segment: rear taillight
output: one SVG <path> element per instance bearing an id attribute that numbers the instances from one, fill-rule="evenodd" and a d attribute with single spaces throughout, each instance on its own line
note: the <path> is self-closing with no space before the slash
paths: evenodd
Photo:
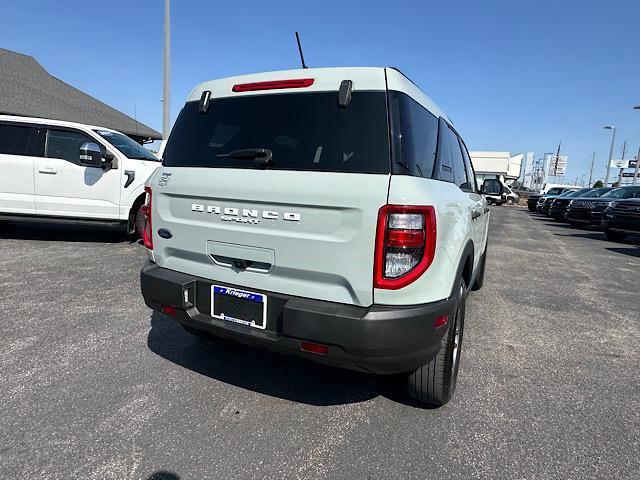
<path id="1" fill-rule="evenodd" d="M 314 79 L 307 78 L 305 79 L 293 79 L 287 80 L 267 81 L 241 84 L 237 84 L 232 87 L 232 92 L 243 92 L 265 90 L 299 88 L 305 88 L 310 86 L 314 83 Z"/>
<path id="2" fill-rule="evenodd" d="M 141 206 L 140 211 L 144 215 L 145 219 L 145 223 L 143 231 L 143 240 L 144 246 L 148 249 L 153 250 L 152 227 L 152 191 L 150 186 L 146 186 L 144 189 L 146 193 L 146 199 L 145 204 Z"/>
<path id="3" fill-rule="evenodd" d="M 374 265 L 374 287 L 385 289 L 399 289 L 413 282 L 423 274 L 431 264 L 434 258 L 436 242 L 436 224 L 435 211 L 432 206 L 414 206 L 386 205 L 379 210 L 376 237 Z"/>

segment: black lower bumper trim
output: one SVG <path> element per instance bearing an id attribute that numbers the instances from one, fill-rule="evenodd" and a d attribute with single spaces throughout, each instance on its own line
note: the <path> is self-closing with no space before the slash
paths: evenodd
<path id="1" fill-rule="evenodd" d="M 384 374 L 408 372 L 430 361 L 438 351 L 446 328 L 435 329 L 433 325 L 436 318 L 442 315 L 454 316 L 456 305 L 455 299 L 447 299 L 439 302 L 410 306 L 379 306 L 363 307 L 290 296 L 247 288 L 268 295 L 267 328 L 262 330 L 221 320 L 210 315 L 212 281 L 159 267 L 148 261 L 141 271 L 141 289 L 146 305 L 160 312 L 163 306 L 173 306 L 176 310 L 175 319 L 183 324 L 225 338 L 247 344 L 265 347 L 278 352 L 303 356 L 312 360 L 331 365 L 362 371 Z M 312 354 L 301 351 L 301 341 L 313 342 L 329 346 L 327 355 Z M 184 289 L 190 292 L 189 301 L 185 303 Z M 228 285 L 240 289 L 245 287 Z"/>

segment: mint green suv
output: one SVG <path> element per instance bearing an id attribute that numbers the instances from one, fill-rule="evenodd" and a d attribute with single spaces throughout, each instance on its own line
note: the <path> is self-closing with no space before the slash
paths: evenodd
<path id="1" fill-rule="evenodd" d="M 195 335 L 213 335 L 345 368 L 405 377 L 409 394 L 421 404 L 442 405 L 453 396 L 459 366 L 467 293 L 483 286 L 489 214 L 483 193 L 502 194 L 500 182 L 491 179 L 478 189 L 467 149 L 448 117 L 402 73 L 392 68 L 325 68 L 262 73 L 204 82 L 192 91 L 173 128 L 163 156 L 163 165 L 148 180 L 144 240 L 150 259 L 141 272 L 141 291 L 148 306 L 173 318 Z"/>

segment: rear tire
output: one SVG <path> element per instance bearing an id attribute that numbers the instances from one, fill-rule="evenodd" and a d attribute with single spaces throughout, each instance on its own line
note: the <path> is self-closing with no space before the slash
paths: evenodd
<path id="1" fill-rule="evenodd" d="M 604 233 L 605 237 L 608 241 L 618 242 L 621 241 L 625 239 L 627 235 L 623 233 L 609 230 L 610 229 L 604 229 Z"/>
<path id="2" fill-rule="evenodd" d="M 465 280 L 460 279 L 457 291 L 457 305 L 454 318 L 450 318 L 446 331 L 441 341 L 441 348 L 433 359 L 428 363 L 419 367 L 407 377 L 408 395 L 419 403 L 425 406 L 439 407 L 450 401 L 454 394 L 456 385 L 461 351 L 467 291 Z"/>

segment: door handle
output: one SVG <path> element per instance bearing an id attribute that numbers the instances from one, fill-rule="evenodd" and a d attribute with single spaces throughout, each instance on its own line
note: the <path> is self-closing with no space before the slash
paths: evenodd
<path id="1" fill-rule="evenodd" d="M 51 167 L 40 167 L 39 170 L 40 173 L 47 174 L 57 174 L 57 170 Z"/>
<path id="2" fill-rule="evenodd" d="M 473 211 L 472 209 L 471 216 L 472 220 L 475 220 L 483 215 L 482 214 L 480 211 L 474 209 Z"/>

